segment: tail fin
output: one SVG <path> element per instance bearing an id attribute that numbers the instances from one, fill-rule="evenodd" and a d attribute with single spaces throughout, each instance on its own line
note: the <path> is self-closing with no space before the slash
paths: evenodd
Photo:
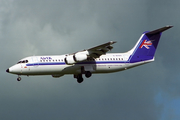
<path id="1" fill-rule="evenodd" d="M 157 48 L 159 40 L 161 36 L 162 32 L 174 26 L 165 26 L 165 27 L 152 31 L 148 32 L 144 32 L 140 38 L 139 40 L 134 47 L 130 52 L 131 52 L 131 56 L 129 58 L 129 62 L 133 63 L 136 62 L 144 61 L 153 59 L 154 57 L 155 52 Z"/>

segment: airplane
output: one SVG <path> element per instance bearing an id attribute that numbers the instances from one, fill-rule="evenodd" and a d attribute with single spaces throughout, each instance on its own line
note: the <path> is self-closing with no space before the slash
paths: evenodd
<path id="1" fill-rule="evenodd" d="M 58 55 L 49 56 L 51 55 L 43 56 L 32 56 L 21 59 L 18 63 L 7 69 L 6 72 L 18 75 L 17 81 L 21 81 L 21 75 L 31 76 L 40 75 L 52 75 L 52 77 L 57 78 L 61 77 L 64 75 L 71 74 L 76 78 L 78 83 L 82 83 L 84 79 L 83 79 L 82 75 L 85 75 L 86 79 L 92 76 L 92 74 L 107 73 L 109 73 L 121 71 L 141 65 L 154 61 L 154 57 L 162 32 L 163 32 L 168 29 L 174 27 L 172 26 L 167 26 L 151 31 L 147 31 L 142 34 L 138 41 L 132 49 L 127 52 L 123 53 L 106 53 L 109 51 L 113 49 L 113 48 L 112 44 L 116 43 L 115 41 L 111 41 L 92 48 L 70 54 Z"/>

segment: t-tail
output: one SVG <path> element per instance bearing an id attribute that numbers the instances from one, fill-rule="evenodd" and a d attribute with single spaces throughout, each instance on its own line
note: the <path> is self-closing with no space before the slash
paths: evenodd
<path id="1" fill-rule="evenodd" d="M 162 32 L 174 26 L 166 26 L 164 27 L 153 31 L 145 32 L 143 33 L 139 40 L 134 47 L 134 48 L 129 51 L 129 52 L 131 55 L 129 58 L 129 62 L 132 63 L 145 61 L 154 60 L 155 51 L 156 51 L 158 45 Z"/>

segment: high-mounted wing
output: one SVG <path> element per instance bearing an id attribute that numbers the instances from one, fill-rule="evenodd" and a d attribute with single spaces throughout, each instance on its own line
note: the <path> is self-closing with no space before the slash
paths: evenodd
<path id="1" fill-rule="evenodd" d="M 108 42 L 104 44 L 98 46 L 85 50 L 77 52 L 72 54 L 66 55 L 65 59 L 65 63 L 69 65 L 70 65 L 80 62 L 87 60 L 89 59 L 87 58 L 97 58 L 102 55 L 105 54 L 113 48 L 111 45 L 117 42 L 113 41 L 109 41 L 111 42 Z"/>
<path id="2" fill-rule="evenodd" d="M 113 48 L 112 44 L 117 43 L 115 41 L 111 41 L 109 42 L 108 42 L 104 44 L 98 46 L 88 49 L 87 50 L 89 54 L 90 57 L 97 58 L 102 55 L 105 54 L 112 49 L 113 49 Z"/>

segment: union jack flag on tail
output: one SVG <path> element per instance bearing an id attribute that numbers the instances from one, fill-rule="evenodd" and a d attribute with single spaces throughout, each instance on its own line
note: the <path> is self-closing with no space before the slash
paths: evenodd
<path id="1" fill-rule="evenodd" d="M 150 41 L 144 40 L 140 46 L 141 49 L 143 46 L 148 49 L 150 49 L 149 45 L 150 46 L 152 46 L 152 42 Z"/>
<path id="2" fill-rule="evenodd" d="M 172 27 L 173 26 L 168 26 L 152 31 L 148 32 L 144 32 L 137 43 L 131 51 L 132 53 L 130 57 L 129 58 L 129 62 L 131 63 L 144 61 L 148 60 L 152 60 L 154 57 L 156 49 L 158 45 L 158 43 L 160 39 L 162 32 Z"/>

